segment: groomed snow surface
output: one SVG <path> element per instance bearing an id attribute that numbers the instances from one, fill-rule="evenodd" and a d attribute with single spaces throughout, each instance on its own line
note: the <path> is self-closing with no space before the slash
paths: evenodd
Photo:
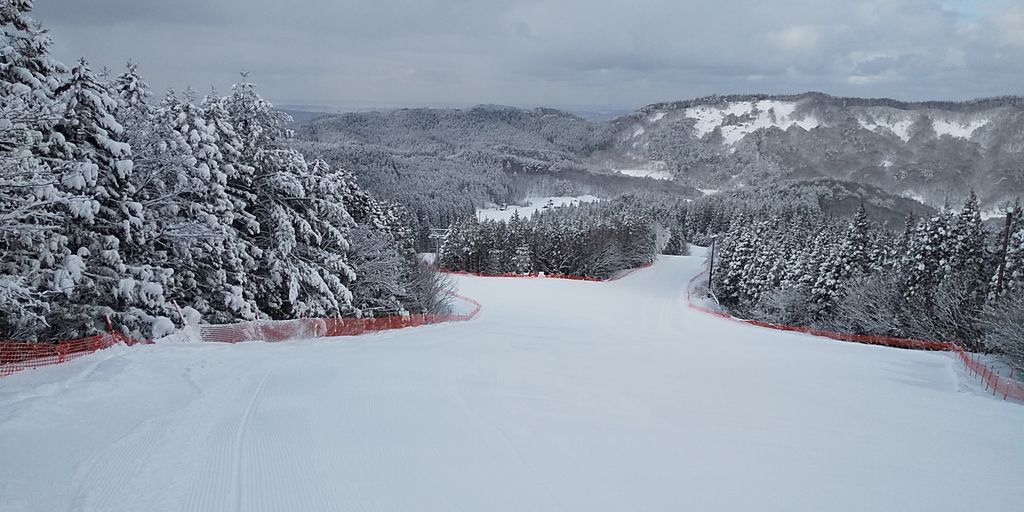
<path id="1" fill-rule="evenodd" d="M 61 365 L 0 378 L 0 510 L 7 511 L 630 511 L 724 510 L 729 511 L 1012 511 L 1024 502 L 1024 406 L 992 399 L 963 374 L 951 355 L 851 344 L 756 328 L 687 310 L 684 286 L 702 265 L 699 257 L 667 258 L 616 283 L 459 277 L 460 291 L 485 305 L 477 320 L 348 338 L 269 344 L 164 344 L 107 350 Z"/>
<path id="2" fill-rule="evenodd" d="M 509 221 L 517 211 L 521 218 L 529 218 L 535 213 L 542 210 L 546 206 L 550 204 L 556 207 L 562 207 L 576 204 L 600 201 L 598 197 L 591 195 L 583 195 L 581 196 L 555 196 L 526 198 L 527 206 L 507 205 L 507 208 L 503 211 L 497 206 L 477 210 L 477 217 L 483 220 Z"/>

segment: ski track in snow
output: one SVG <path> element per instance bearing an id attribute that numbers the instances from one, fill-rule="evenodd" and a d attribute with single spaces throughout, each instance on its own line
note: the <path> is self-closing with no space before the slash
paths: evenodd
<path id="1" fill-rule="evenodd" d="M 1016 510 L 1024 499 L 1024 406 L 991 399 L 947 353 L 909 351 L 845 343 L 729 322 L 686 309 L 686 283 L 703 265 L 701 255 L 666 258 L 617 282 L 599 283 L 559 280 L 456 277 L 462 292 L 485 306 L 477 320 L 345 338 L 270 344 L 162 344 L 101 352 L 64 364 L 0 378 L 0 511 L 417 511 L 826 510 Z"/>

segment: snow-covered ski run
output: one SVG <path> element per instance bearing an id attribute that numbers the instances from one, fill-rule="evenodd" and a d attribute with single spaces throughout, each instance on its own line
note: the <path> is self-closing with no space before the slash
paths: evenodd
<path id="1" fill-rule="evenodd" d="M 746 511 L 1018 510 L 1024 500 L 1024 406 L 990 398 L 964 375 L 953 355 L 852 344 L 736 324 L 687 309 L 686 282 L 702 268 L 699 256 L 662 258 L 652 267 L 610 283 L 456 277 L 461 292 L 482 302 L 483 312 L 473 322 L 422 327 L 349 338 L 230 345 L 171 343 L 105 350 L 62 365 L 19 373 L 0 380 L 0 511 L 629 511 L 727 510 Z"/>

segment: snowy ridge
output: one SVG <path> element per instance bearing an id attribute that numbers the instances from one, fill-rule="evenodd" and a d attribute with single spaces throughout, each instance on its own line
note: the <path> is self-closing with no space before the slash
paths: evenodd
<path id="1" fill-rule="evenodd" d="M 989 124 L 989 118 L 975 114 L 959 114 L 937 111 L 910 111 L 881 107 L 870 107 L 857 113 L 856 118 L 859 125 L 863 128 L 881 134 L 891 133 L 905 142 L 909 141 L 912 136 L 911 129 L 918 120 L 926 121 L 933 128 L 937 137 L 948 136 L 968 140 L 972 139 L 977 130 Z"/>
<path id="2" fill-rule="evenodd" d="M 723 104 L 706 104 L 687 107 L 681 110 L 681 117 L 695 120 L 694 135 L 699 138 L 708 135 L 717 129 L 721 131 L 725 144 L 732 145 L 756 130 L 774 127 L 786 130 L 792 127 L 798 127 L 804 130 L 811 130 L 821 124 L 813 115 L 801 115 L 796 113 L 798 101 L 767 100 L 730 102 Z M 640 121 L 633 125 L 631 133 L 626 137 L 633 149 L 647 147 L 647 142 L 642 140 L 642 136 L 649 132 L 649 127 L 658 126 L 666 120 L 678 118 L 680 114 L 670 110 L 658 110 L 650 113 Z"/>
<path id="3" fill-rule="evenodd" d="M 789 101 L 765 99 L 754 101 L 735 101 L 689 106 L 681 110 L 683 117 L 694 120 L 694 136 L 701 138 L 720 128 L 724 144 L 731 145 L 757 130 L 775 127 L 784 131 L 794 127 L 809 131 L 823 124 L 815 115 L 797 113 L 802 100 Z M 977 131 L 991 122 L 991 112 L 963 113 L 935 110 L 905 110 L 889 107 L 875 106 L 871 107 L 851 107 L 857 121 L 862 128 L 878 133 L 895 135 L 905 142 L 911 138 L 911 128 L 918 119 L 925 118 L 939 137 L 946 135 L 971 141 Z M 648 132 L 647 126 L 657 124 L 672 111 L 658 110 L 647 115 L 642 122 L 634 126 L 631 138 L 635 139 Z M 632 147 L 641 147 L 642 143 L 634 142 Z"/>
<path id="4" fill-rule="evenodd" d="M 685 108 L 684 116 L 696 120 L 694 128 L 696 137 L 705 137 L 718 127 L 721 131 L 725 144 L 734 144 L 748 134 L 760 129 L 776 127 L 785 131 L 794 126 L 808 131 L 821 124 L 813 115 L 796 115 L 797 103 L 773 100 L 731 102 L 724 106 L 710 105 L 702 105 Z"/>

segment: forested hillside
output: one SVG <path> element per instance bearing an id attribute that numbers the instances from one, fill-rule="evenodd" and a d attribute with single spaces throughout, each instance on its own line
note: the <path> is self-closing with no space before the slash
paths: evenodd
<path id="1" fill-rule="evenodd" d="M 734 190 L 823 178 L 879 187 L 893 195 L 914 199 L 934 207 L 963 202 L 967 190 L 976 189 L 982 209 L 991 215 L 1024 191 L 1024 103 L 1017 97 L 973 101 L 907 103 L 883 99 L 840 98 L 817 93 L 786 96 L 749 95 L 709 97 L 647 106 L 634 113 L 608 121 L 591 121 L 551 109 L 522 110 L 509 107 L 482 106 L 464 110 L 408 109 L 323 116 L 300 128 L 305 149 L 341 157 L 348 153 L 361 179 L 391 169 L 405 176 L 440 173 L 442 181 L 457 175 L 456 183 L 477 202 L 521 200 L 521 191 L 508 176 L 545 174 L 655 175 L 673 178 L 680 194 L 692 194 L 694 189 Z M 397 188 L 383 183 L 374 193 L 388 195 Z"/>
<path id="2" fill-rule="evenodd" d="M 658 237 L 662 225 L 659 221 L 659 210 L 648 197 L 622 196 L 612 201 L 552 209 L 524 219 L 515 214 L 509 221 L 480 221 L 472 217 L 454 225 L 441 247 L 438 262 L 443 269 L 488 274 L 525 274 L 538 273 L 599 278 L 607 278 L 617 271 L 648 265 L 653 262 L 659 250 Z"/>
<path id="3" fill-rule="evenodd" d="M 293 146 L 305 153 L 326 160 L 335 166 L 352 169 L 364 186 L 375 195 L 407 206 L 419 248 L 430 248 L 429 227 L 443 228 L 472 214 L 475 208 L 491 203 L 518 203 L 528 196 L 596 194 L 608 197 L 631 191 L 661 191 L 685 197 L 695 197 L 700 194 L 694 189 L 677 183 L 635 179 L 620 175 L 593 173 L 582 157 L 610 144 L 610 126 L 593 122 L 553 109 L 524 110 L 508 107 L 481 106 L 466 110 L 405 109 L 388 112 L 364 112 L 321 117 L 301 126 Z"/>
<path id="4" fill-rule="evenodd" d="M 977 199 L 972 194 L 959 211 L 945 210 L 919 218 L 909 215 L 902 230 L 890 230 L 870 220 L 864 207 L 849 221 L 822 215 L 820 210 L 780 203 L 733 210 L 728 226 L 717 238 L 712 288 L 719 303 L 740 315 L 788 325 L 810 326 L 847 332 L 944 341 L 955 340 L 977 350 L 991 350 L 1004 354 L 1020 368 L 1024 368 L 1024 224 L 1019 203 L 1011 213 L 1015 222 L 996 230 L 986 229 L 982 222 Z"/>

